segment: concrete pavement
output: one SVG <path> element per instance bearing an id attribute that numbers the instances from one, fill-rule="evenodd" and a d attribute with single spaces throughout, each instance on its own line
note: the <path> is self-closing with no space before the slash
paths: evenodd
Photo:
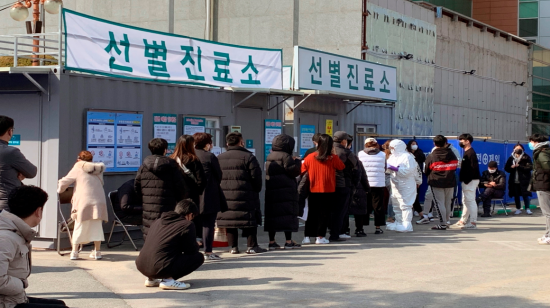
<path id="1" fill-rule="evenodd" d="M 301 307 L 441 307 L 446 306 L 477 307 L 550 307 L 550 246 L 537 245 L 536 239 L 544 233 L 544 219 L 536 209 L 534 216 L 499 216 L 487 219 L 480 218 L 478 230 L 458 231 L 430 231 L 429 225 L 415 226 L 415 232 L 403 234 L 388 231 L 381 235 L 373 235 L 374 226 L 368 226 L 368 238 L 353 238 L 344 243 L 324 245 L 309 245 L 299 250 L 270 252 L 255 256 L 222 254 L 224 261 L 208 263 L 183 280 L 192 284 L 192 288 L 185 291 L 163 291 L 157 288 L 143 287 L 144 277 L 136 270 L 134 262 L 137 255 L 129 243 L 110 250 L 104 248 L 104 261 L 87 261 L 88 253 L 82 253 L 83 260 L 70 261 L 68 255 L 61 257 L 50 251 L 33 251 L 33 273 L 30 278 L 29 296 L 64 299 L 70 307 L 204 307 L 208 306 L 231 307 L 237 306 L 258 307 L 268 306 Z M 267 248 L 267 237 L 261 231 L 260 244 Z M 278 236 L 279 244 L 284 241 L 282 232 Z M 301 241 L 303 232 L 295 236 Z"/>

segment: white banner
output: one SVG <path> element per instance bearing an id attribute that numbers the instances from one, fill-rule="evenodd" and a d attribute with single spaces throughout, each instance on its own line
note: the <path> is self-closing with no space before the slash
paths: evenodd
<path id="1" fill-rule="evenodd" d="M 302 47 L 295 46 L 294 55 L 294 68 L 296 73 L 295 84 L 295 89 L 306 90 L 321 90 L 344 93 L 359 96 L 377 98 L 388 101 L 396 101 L 397 95 L 397 89 L 396 68 L 384 65 L 315 50 Z"/>
<path id="2" fill-rule="evenodd" d="M 71 10 L 63 9 L 66 37 L 66 46 L 65 63 L 66 69 L 112 76 L 175 83 L 189 83 L 227 87 L 264 88 L 282 89 L 282 49 L 268 49 L 231 45 L 149 30 L 112 22 L 79 13 Z"/>

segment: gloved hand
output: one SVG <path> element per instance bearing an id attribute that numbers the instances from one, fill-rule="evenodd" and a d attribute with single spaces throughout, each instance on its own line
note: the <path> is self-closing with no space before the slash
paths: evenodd
<path id="1" fill-rule="evenodd" d="M 387 169 L 388 167 L 388 169 L 393 171 L 398 172 L 399 168 L 399 166 L 396 167 L 391 165 L 388 165 Z"/>

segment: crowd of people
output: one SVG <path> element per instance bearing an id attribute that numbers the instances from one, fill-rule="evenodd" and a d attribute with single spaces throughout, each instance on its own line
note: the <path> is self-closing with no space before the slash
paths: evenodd
<path id="1" fill-rule="evenodd" d="M 431 226 L 432 230 L 468 230 L 478 228 L 478 204 L 483 204 L 483 217 L 491 217 L 491 200 L 504 197 L 507 181 L 509 195 L 515 199 L 517 214 L 521 214 L 521 197 L 527 214 L 532 214 L 528 204 L 532 191 L 537 192 L 541 209 L 546 218 L 546 234 L 537 240 L 541 244 L 550 244 L 550 145 L 546 136 L 535 134 L 529 138 L 529 147 L 534 150 L 533 159 L 527 155 L 521 143 L 515 146 L 502 172 L 493 160 L 481 174 L 471 134 L 463 134 L 458 137 L 464 156 L 441 135 L 433 137 L 434 148 L 426 156 L 415 139 L 406 143 L 397 139 L 380 144 L 375 138 L 366 138 L 363 149 L 356 154 L 352 150 L 353 137 L 342 130 L 332 136 L 317 133 L 313 137 L 314 146 L 301 157 L 294 157 L 295 138 L 284 134 L 275 137 L 265 164 L 265 206 L 262 214 L 260 196 L 264 183 L 261 165 L 252 152 L 245 148 L 243 136 L 235 131 L 226 136 L 227 150 L 217 156 L 212 153 L 213 143 L 212 136 L 206 133 L 180 136 L 173 155 L 167 156 L 168 142 L 156 137 L 147 144 L 151 154 L 145 158 L 134 179 L 127 181 L 118 189 L 115 213 L 124 223 L 142 226 L 145 243 L 136 260 L 137 269 L 146 277 L 145 286 L 173 290 L 187 289 L 191 285 L 177 280 L 196 270 L 206 261 L 222 260 L 213 250 L 215 228 L 225 231 L 231 254 L 239 254 L 239 232 L 246 240 L 246 254 L 257 254 L 279 249 L 298 249 L 307 244 L 324 244 L 345 241 L 352 237 L 367 237 L 366 227 L 374 217 L 374 235 L 381 236 L 386 231 L 413 232 L 413 215 L 419 215 L 418 225 L 428 224 L 438 218 L 439 222 Z M 26 265 L 30 257 L 30 243 L 36 234 L 32 228 L 39 224 L 48 195 L 40 188 L 23 185 L 21 181 L 36 175 L 36 169 L 17 148 L 8 146 L 14 130 L 14 121 L 8 117 L 0 116 L 0 247 L 0 301 L 8 303 L 7 307 L 41 307 L 41 299 L 27 298 L 24 291 L 30 270 Z M 63 193 L 74 183 L 71 216 L 75 223 L 72 239 L 71 260 L 78 260 L 82 244 L 94 243 L 90 259 L 101 260 L 101 243 L 104 239 L 103 222 L 108 221 L 107 202 L 103 185 L 104 164 L 94 162 L 91 152 L 81 151 L 72 170 L 58 182 L 58 193 Z M 460 183 L 462 190 L 462 216 L 452 225 L 453 201 Z M 269 236 L 267 250 L 258 244 L 258 227 L 262 225 Z M 299 229 L 299 218 L 305 220 L 304 236 L 300 244 L 294 240 Z M 428 185 L 423 208 L 419 196 L 424 175 Z M 50 307 L 65 307 L 63 302 L 49 302 Z M 277 243 L 277 233 L 284 233 L 284 242 Z M 351 233 L 350 214 L 354 217 L 355 230 Z"/>

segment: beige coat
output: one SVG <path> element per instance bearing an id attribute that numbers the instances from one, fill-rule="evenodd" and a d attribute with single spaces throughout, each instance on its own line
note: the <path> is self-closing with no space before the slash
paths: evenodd
<path id="1" fill-rule="evenodd" d="M 58 194 L 64 191 L 75 182 L 74 194 L 72 198 L 72 206 L 71 217 L 76 221 L 80 223 L 87 220 L 100 219 L 107 222 L 108 218 L 105 193 L 103 186 L 103 174 L 105 167 L 103 163 L 98 163 L 79 161 L 74 166 L 68 175 L 59 180 L 58 187 Z"/>
<path id="2" fill-rule="evenodd" d="M 26 223 L 20 218 L 6 211 L 0 212 L 0 308 L 12 308 L 19 304 L 27 302 L 25 290 L 28 286 L 27 279 L 31 271 L 31 242 L 37 233 Z"/>

